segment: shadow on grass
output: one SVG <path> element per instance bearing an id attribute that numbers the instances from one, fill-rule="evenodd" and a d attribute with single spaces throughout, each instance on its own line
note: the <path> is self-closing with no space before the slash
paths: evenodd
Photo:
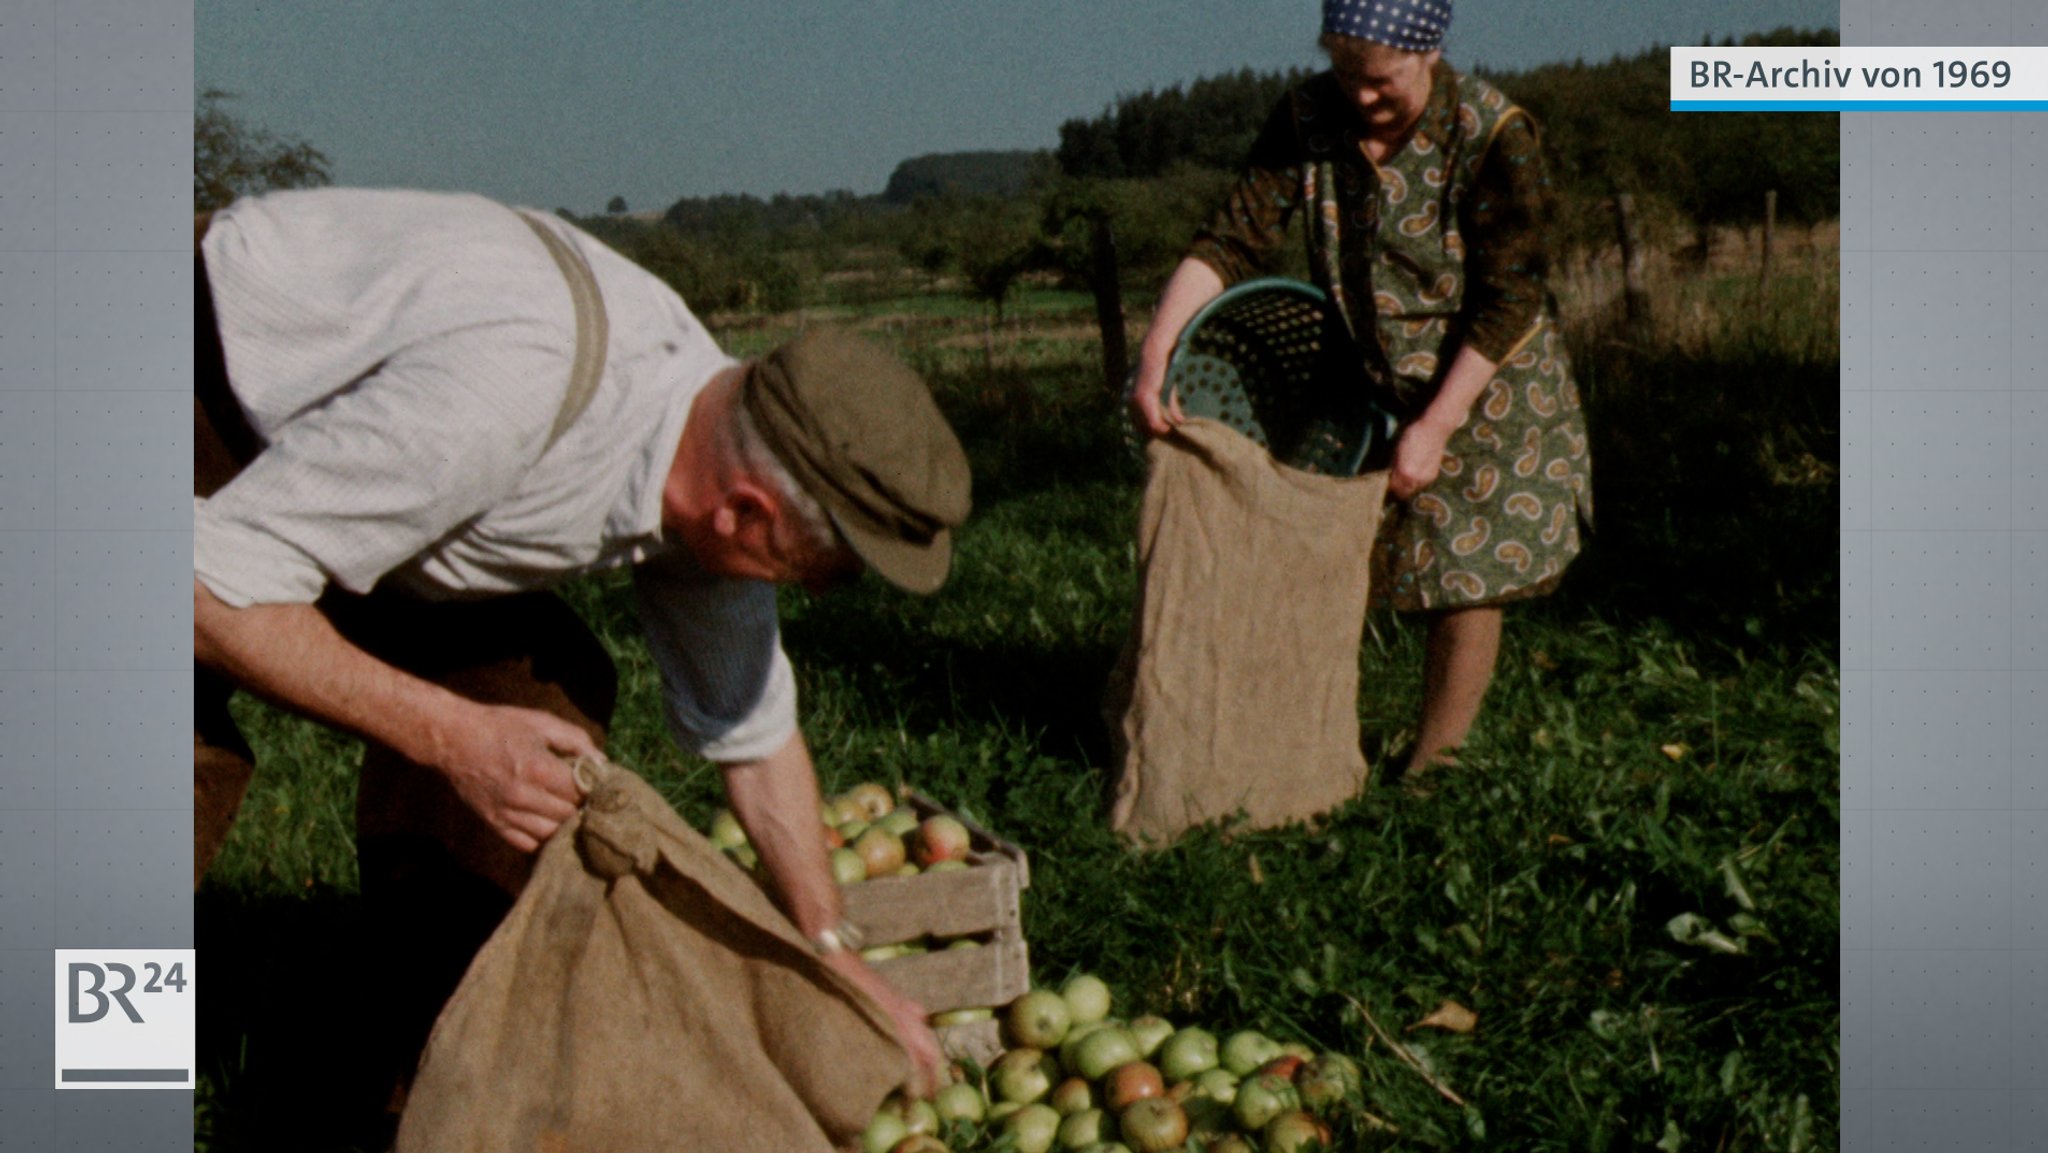
<path id="1" fill-rule="evenodd" d="M 325 887 L 301 896 L 252 895 L 216 887 L 203 889 L 194 899 L 197 946 L 209 956 L 209 979 L 197 1039 L 200 1087 L 194 1146 L 215 1153 L 245 1150 L 384 1150 L 392 1130 L 383 1110 L 392 1083 L 389 1062 L 363 1025 L 379 1011 L 361 897 Z"/>
<path id="2" fill-rule="evenodd" d="M 487 883 L 453 871 L 436 855 L 388 839 L 365 848 L 375 899 L 325 886 L 297 895 L 252 895 L 224 885 L 205 889 L 194 898 L 198 945 L 214 959 L 198 1043 L 203 1090 L 195 1124 L 196 1143 L 207 1150 L 386 1150 L 394 1133 L 398 1086 L 409 1077 L 437 1014 L 510 901 Z"/>

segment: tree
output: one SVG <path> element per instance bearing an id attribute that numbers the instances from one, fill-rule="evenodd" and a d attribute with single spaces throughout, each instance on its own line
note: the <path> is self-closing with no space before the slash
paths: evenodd
<path id="1" fill-rule="evenodd" d="M 194 149 L 194 210 L 207 211 L 223 207 L 237 198 L 271 190 L 321 186 L 330 182 L 327 156 L 303 140 L 280 137 L 240 120 L 224 107 L 234 94 L 218 89 L 208 89 L 200 94 L 195 116 Z"/>
<path id="2" fill-rule="evenodd" d="M 628 204 L 624 197 L 616 195 L 607 203 L 606 212 L 612 215 L 622 215 L 628 211 Z"/>

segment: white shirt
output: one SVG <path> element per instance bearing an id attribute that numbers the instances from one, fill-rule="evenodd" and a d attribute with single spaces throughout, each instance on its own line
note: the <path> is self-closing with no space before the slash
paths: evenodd
<path id="1" fill-rule="evenodd" d="M 795 730 L 795 684 L 779 638 L 772 585 L 710 576 L 661 532 L 661 494 L 692 401 L 716 373 L 733 365 L 677 295 L 659 280 L 553 215 L 534 214 L 589 262 L 604 301 L 610 334 L 603 374 L 588 406 L 551 447 L 545 443 L 567 393 L 576 330 L 568 285 L 545 247 L 514 210 L 475 196 L 424 192 L 327 189 L 286 192 L 238 202 L 214 216 L 203 245 L 231 386 L 265 451 L 195 512 L 194 573 L 225 604 L 312 603 L 329 583 L 360 593 L 382 583 L 434 600 L 543 589 L 584 573 L 631 563 L 642 622 L 664 679 L 668 718 L 680 744 L 717 761 L 751 760 L 774 750 Z"/>

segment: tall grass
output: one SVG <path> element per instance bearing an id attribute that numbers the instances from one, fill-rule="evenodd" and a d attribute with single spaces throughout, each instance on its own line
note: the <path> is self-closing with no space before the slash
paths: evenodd
<path id="1" fill-rule="evenodd" d="M 1486 713 L 1462 762 L 1426 798 L 1375 786 L 1315 830 L 1205 829 L 1165 852 L 1130 853 L 1102 827 L 1107 751 L 1097 698 L 1128 624 L 1139 464 L 1116 402 L 1103 388 L 1083 300 L 1031 297 L 987 367 L 976 314 L 922 304 L 851 309 L 842 318 L 895 345 L 931 379 L 975 463 L 977 510 L 944 593 L 917 600 L 870 582 L 824 598 L 784 592 L 786 641 L 799 667 L 805 726 L 828 791 L 866 779 L 913 784 L 993 824 L 1033 855 L 1024 919 L 1036 978 L 1048 984 L 1085 969 L 1111 982 L 1123 1012 L 1155 1011 L 1218 1028 L 1251 1025 L 1362 1057 L 1373 1109 L 1400 1130 L 1369 1143 L 1409 1149 L 1820 1149 L 1834 1145 L 1836 1118 L 1837 677 L 1832 550 L 1811 547 L 1834 533 L 1833 350 L 1828 261 L 1783 269 L 1784 306 L 1773 314 L 1742 303 L 1742 271 L 1671 263 L 1658 272 L 1655 339 L 1632 343 L 1617 335 L 1604 271 L 1590 266 L 1563 284 L 1565 315 L 1596 438 L 1599 531 L 1558 596 L 1516 610 Z M 277 1019 L 286 964 L 323 948 L 342 958 L 354 918 L 350 751 L 294 721 L 242 706 L 265 765 L 256 795 L 200 900 L 201 944 L 235 951 L 234 987 L 209 999 L 199 1137 L 214 1148 L 348 1147 L 314 1119 L 336 1108 L 302 1077 L 349 1027 L 342 1009 L 307 1024 Z M 627 586 L 614 574 L 568 590 L 621 665 L 622 693 L 612 748 L 701 826 L 721 799 L 714 771 L 677 753 L 660 730 L 652 667 L 633 635 Z M 1361 725 L 1376 762 L 1408 739 L 1420 689 L 1421 633 L 1414 621 L 1376 614 L 1361 649 Z M 729 348 L 760 351 L 815 317 L 787 315 L 727 328 Z M 1384 1046 L 1360 1006 L 1470 1104 L 1453 1106 Z M 1448 998 L 1478 1013 L 1471 1035 L 1403 1030 Z"/>

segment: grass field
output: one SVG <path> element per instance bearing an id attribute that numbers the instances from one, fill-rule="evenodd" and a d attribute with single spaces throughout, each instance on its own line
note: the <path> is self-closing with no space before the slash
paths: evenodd
<path id="1" fill-rule="evenodd" d="M 984 820 L 1033 854 L 1025 918 L 1035 977 L 1048 984 L 1083 969 L 1109 980 L 1123 1012 L 1155 1011 L 1217 1029 L 1249 1025 L 1360 1057 L 1373 1110 L 1400 1128 L 1374 1145 L 1408 1149 L 1831 1149 L 1837 1130 L 1837 726 L 1834 288 L 1831 253 L 1781 275 L 1772 308 L 1759 313 L 1738 274 L 1660 280 L 1658 330 L 1648 342 L 1620 343 L 1597 271 L 1565 303 L 1595 438 L 1599 531 L 1560 595 L 1513 611 L 1497 684 L 1464 763 L 1425 797 L 1375 786 L 1316 831 L 1199 832 L 1171 850 L 1139 856 L 1120 847 L 1099 819 L 1107 743 L 1097 704 L 1131 607 L 1138 460 L 1102 382 L 1084 296 L 1027 294 L 985 365 L 979 313 L 951 299 L 839 314 L 898 347 L 929 376 L 974 459 L 977 506 L 948 589 L 928 601 L 899 596 L 874 581 L 823 599 L 785 592 L 785 641 L 799 668 L 807 732 L 828 791 L 866 779 L 911 784 Z M 216 960 L 203 1029 L 198 1141 L 207 1149 L 349 1148 L 350 1135 L 321 1123 L 348 1072 L 350 1016 L 367 989 L 349 944 L 358 909 L 350 834 L 353 751 L 346 742 L 244 705 L 265 766 L 233 840 L 198 901 L 199 943 Z M 652 666 L 632 635 L 623 577 L 570 590 L 618 659 L 624 684 L 613 754 L 649 776 L 699 828 L 721 799 L 714 771 L 675 752 L 659 728 Z M 1376 614 L 1361 650 L 1361 716 L 1369 755 L 1398 749 L 1412 725 L 1422 661 L 1417 623 Z M 767 348 L 798 323 L 789 316 L 729 322 L 721 335 L 741 355 Z M 1354 1002 L 1411 1048 L 1468 1106 L 1453 1106 L 1374 1036 Z M 1477 1012 L 1470 1035 L 1402 1030 L 1448 998 Z M 309 975 L 337 995 L 311 1018 L 281 1009 Z"/>

